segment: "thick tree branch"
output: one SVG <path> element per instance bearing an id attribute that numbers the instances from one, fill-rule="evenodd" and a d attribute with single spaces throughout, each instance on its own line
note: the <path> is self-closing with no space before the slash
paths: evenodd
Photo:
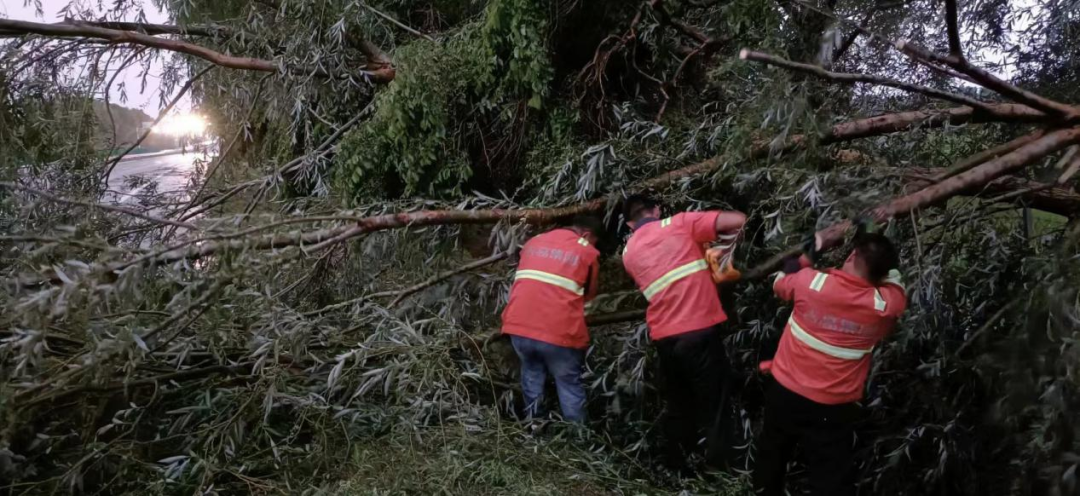
<path id="1" fill-rule="evenodd" d="M 1045 130 L 1040 129 L 1033 132 L 1014 139 L 1010 141 L 979 153 L 972 155 L 941 171 L 933 178 L 933 182 L 939 182 L 953 176 L 966 171 L 989 160 L 994 159 L 1002 155 L 1014 151 L 1020 147 L 1040 138 L 1045 134 Z"/>
<path id="2" fill-rule="evenodd" d="M 968 106 L 986 112 L 991 111 L 990 105 L 970 97 L 920 85 L 908 83 L 885 77 L 866 74 L 833 72 L 819 66 L 796 62 L 763 53 L 743 49 L 740 53 L 740 58 L 744 60 L 755 61 L 796 72 L 808 74 L 830 81 L 845 84 L 865 83 L 895 88 L 909 92 L 922 94 L 934 98 Z"/>
<path id="3" fill-rule="evenodd" d="M 971 64 L 966 59 L 947 56 L 941 56 L 912 43 L 901 41 L 895 44 L 897 49 L 913 57 L 931 64 L 943 64 L 967 76 L 972 81 L 979 85 L 996 92 L 1009 99 L 1042 111 L 1066 121 L 1073 121 L 1080 120 L 1080 108 L 1045 98 L 1041 96 L 1018 87 L 1001 79 L 987 71 Z"/>
<path id="4" fill-rule="evenodd" d="M 618 201 L 624 193 L 614 193 L 607 196 L 578 204 L 552 208 L 468 210 L 441 210 L 388 214 L 362 218 L 353 223 L 310 231 L 297 231 L 252 237 L 230 236 L 214 236 L 193 239 L 175 248 L 139 258 L 138 263 L 161 265 L 185 259 L 200 259 L 231 250 L 273 250 L 292 247 L 310 250 L 314 247 L 322 248 L 366 234 L 383 230 L 418 226 L 457 224 L 490 224 L 502 221 L 543 224 L 582 213 L 598 211 Z M 794 150 L 815 139 L 821 145 L 886 134 L 913 128 L 1001 120 L 1038 120 L 1043 114 L 1024 106 L 1008 104 L 991 106 L 992 112 L 976 112 L 970 108 L 958 108 L 935 111 L 918 111 L 884 115 L 838 124 L 822 135 L 812 139 L 802 135 L 791 137 L 782 150 Z M 630 192 L 660 189 L 684 179 L 710 173 L 718 169 L 734 157 L 719 156 L 665 173 L 627 188 Z M 761 159 L 775 151 L 766 141 L 756 145 L 740 159 Z M 132 261 L 109 263 L 99 267 L 107 272 L 123 270 L 131 266 Z"/>
<path id="5" fill-rule="evenodd" d="M 872 211 L 877 220 L 883 221 L 941 201 L 961 193 L 988 185 L 995 178 L 1010 171 L 1018 169 L 1031 162 L 1080 141 L 1080 129 L 1068 129 L 1053 132 L 1042 138 L 972 170 L 908 195 L 895 198 L 880 205 Z M 802 246 L 795 246 L 776 254 L 757 266 L 743 272 L 742 280 L 751 280 L 763 277 L 777 270 L 783 259 L 801 252 Z M 822 242 L 821 250 L 827 250 L 840 246 L 846 233 L 852 226 L 851 221 L 845 220 L 818 231 L 816 235 Z M 641 309 L 617 313 L 595 315 L 586 320 L 591 325 L 601 325 L 641 319 L 644 313 Z M 1010 183 L 1011 179 L 1001 180 L 1002 187 L 1018 187 Z"/>
<path id="6" fill-rule="evenodd" d="M 1080 211 L 1080 195 L 1070 188 L 1060 186 L 1062 182 L 1043 183 L 1015 176 L 1003 176 L 983 186 L 962 192 L 962 194 L 970 194 L 991 195 L 988 201 L 995 202 L 1004 202 L 1019 198 L 1026 205 L 1032 208 L 1067 216 L 1073 215 Z M 943 172 L 937 169 L 917 168 L 904 169 L 902 173 L 908 185 L 917 188 L 923 188 L 938 182 L 934 179 Z"/>
<path id="7" fill-rule="evenodd" d="M 180 40 L 160 38 L 142 32 L 114 29 L 83 23 L 63 23 L 51 24 L 5 19 L 0 19 L 0 32 L 9 35 L 35 34 L 59 38 L 86 38 L 99 39 L 118 44 L 123 43 L 132 44 L 182 53 L 203 59 L 219 66 L 237 69 L 267 72 L 278 72 L 282 67 L 275 61 L 246 57 L 238 57 L 224 54 L 199 45 Z M 364 75 L 374 82 L 385 84 L 393 80 L 394 74 L 392 69 L 378 66 L 369 71 L 364 71 Z M 301 74 L 313 73 L 318 76 L 329 77 L 337 76 L 318 69 L 312 70 L 296 67 L 285 67 L 289 72 Z"/>
<path id="8" fill-rule="evenodd" d="M 232 30 L 224 26 L 212 24 L 186 26 L 148 23 L 96 21 L 76 20 L 69 19 L 60 24 L 88 26 L 123 31 L 133 31 L 153 36 L 160 35 L 173 35 L 206 36 L 211 37 L 232 34 Z"/>
<path id="9" fill-rule="evenodd" d="M 899 198 L 874 210 L 874 216 L 881 220 L 931 205 L 970 189 L 980 187 L 1001 176 L 1019 169 L 1032 162 L 1080 142 L 1080 127 L 1054 131 L 1011 152 L 951 178 L 935 184 L 915 193 Z"/>
<path id="10" fill-rule="evenodd" d="M 961 43 L 958 16 L 958 9 L 957 0 L 945 0 L 946 6 L 946 17 L 948 36 L 948 40 L 950 52 L 950 57 L 960 60 L 964 59 Z"/>

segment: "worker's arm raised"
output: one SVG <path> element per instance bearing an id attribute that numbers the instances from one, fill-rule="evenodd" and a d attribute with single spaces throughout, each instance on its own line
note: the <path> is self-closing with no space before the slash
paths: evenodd
<path id="1" fill-rule="evenodd" d="M 738 211 L 720 211 L 715 221 L 715 231 L 718 236 L 725 236 L 738 235 L 742 230 L 746 221 L 746 215 Z"/>
<path id="2" fill-rule="evenodd" d="M 730 241 L 734 241 L 741 231 L 746 219 L 745 214 L 737 211 L 709 211 L 705 212 L 688 212 L 679 214 L 681 221 L 689 227 L 693 240 L 698 243 L 707 243 L 715 241 L 719 238 Z"/>
<path id="3" fill-rule="evenodd" d="M 813 253 L 812 249 L 817 246 L 816 240 L 812 240 L 808 243 L 809 251 L 804 246 L 804 252 L 796 255 L 792 255 L 784 259 L 781 271 L 777 272 L 774 276 L 773 288 L 776 295 L 781 299 L 785 301 L 793 301 L 795 294 L 795 290 L 799 283 L 800 277 L 804 269 L 812 267 L 812 259 L 805 252 Z"/>

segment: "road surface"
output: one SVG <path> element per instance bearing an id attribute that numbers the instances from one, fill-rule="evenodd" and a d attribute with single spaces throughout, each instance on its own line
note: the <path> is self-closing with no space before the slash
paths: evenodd
<path id="1" fill-rule="evenodd" d="M 190 180 L 196 169 L 197 160 L 205 165 L 211 156 L 204 152 L 190 150 L 186 153 L 160 154 L 148 154 L 142 157 L 135 156 L 118 163 L 108 178 L 108 192 L 103 200 L 116 203 L 139 203 L 140 198 L 170 196 L 179 202 L 187 199 Z"/>

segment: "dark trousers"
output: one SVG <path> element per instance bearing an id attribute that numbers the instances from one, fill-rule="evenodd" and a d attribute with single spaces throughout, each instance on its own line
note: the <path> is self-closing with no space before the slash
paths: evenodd
<path id="1" fill-rule="evenodd" d="M 854 403 L 827 405 L 814 402 L 772 381 L 766 393 L 765 417 L 763 431 L 759 437 L 754 478 L 755 489 L 760 496 L 784 496 L 784 481 L 788 463 L 792 460 L 796 446 L 800 447 L 808 465 L 810 485 L 815 496 L 850 496 L 855 495 L 853 457 L 854 425 L 860 414 L 860 407 Z"/>
<path id="2" fill-rule="evenodd" d="M 585 350 L 563 347 L 519 336 L 511 336 L 512 344 L 520 359 L 522 389 L 525 399 L 525 413 L 528 418 L 538 417 L 543 414 L 542 406 L 546 379 L 549 374 L 554 378 L 563 418 L 568 421 L 582 423 L 586 421 L 586 393 L 581 378 L 584 369 L 585 357 Z"/>
<path id="3" fill-rule="evenodd" d="M 696 448 L 703 437 L 706 459 L 711 466 L 724 466 L 731 443 L 727 435 L 732 430 L 732 417 L 727 406 L 730 389 L 730 365 L 720 331 L 715 326 L 709 328 L 660 339 L 655 342 L 663 378 L 663 395 L 667 403 L 667 413 L 664 421 L 668 444 L 669 463 L 681 466 L 685 465 L 686 456 Z"/>

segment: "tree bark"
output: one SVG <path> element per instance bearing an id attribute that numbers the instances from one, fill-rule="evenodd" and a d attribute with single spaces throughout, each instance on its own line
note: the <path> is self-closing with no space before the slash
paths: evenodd
<path id="1" fill-rule="evenodd" d="M 35 34 L 59 38 L 90 38 L 106 40 L 112 43 L 127 43 L 182 53 L 206 60 L 216 65 L 229 68 L 265 72 L 278 72 L 282 67 L 276 61 L 245 57 L 239 57 L 223 54 L 205 47 L 184 41 L 157 37 L 142 32 L 113 29 L 84 23 L 77 24 L 65 23 L 50 24 L 4 19 L 0 19 L 0 34 L 8 35 Z M 393 67 L 374 59 L 372 70 L 365 70 L 364 74 L 374 83 L 386 84 L 392 81 L 395 76 Z M 335 77 L 341 74 L 332 74 L 320 69 L 308 69 L 297 67 L 285 67 L 290 72 L 300 74 L 310 73 L 323 77 Z"/>
<path id="2" fill-rule="evenodd" d="M 874 210 L 875 218 L 884 219 L 927 206 L 956 195 L 982 186 L 1003 175 L 1009 173 L 1045 156 L 1080 142 L 1080 127 L 1054 131 L 1005 155 L 989 161 L 982 165 L 909 195 L 894 200 Z"/>
<path id="3" fill-rule="evenodd" d="M 1080 195 L 1070 188 L 1051 183 L 1043 183 L 1016 176 L 1003 176 L 981 187 L 963 191 L 959 194 L 979 194 L 995 201 L 1003 201 L 1007 195 L 1009 199 L 1018 198 L 1029 207 L 1069 217 L 1077 215 L 1080 211 Z M 924 188 L 936 183 L 935 177 L 941 173 L 939 169 L 921 168 L 914 168 L 903 171 L 908 184 L 917 188 Z"/>

